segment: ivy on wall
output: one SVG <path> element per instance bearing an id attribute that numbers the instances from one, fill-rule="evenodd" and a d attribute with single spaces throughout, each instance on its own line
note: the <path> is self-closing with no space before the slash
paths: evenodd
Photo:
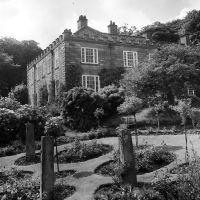
<path id="1" fill-rule="evenodd" d="M 102 88 L 106 86 L 114 84 L 114 85 L 119 86 L 119 81 L 122 79 L 123 75 L 124 71 L 125 73 L 125 68 L 121 67 L 117 67 L 115 68 L 111 68 L 107 69 L 105 68 L 101 70 L 99 74 L 101 83 L 101 88 Z"/>
<path id="2" fill-rule="evenodd" d="M 80 66 L 78 65 L 69 65 L 68 67 L 67 65 L 66 72 L 66 80 L 65 91 L 68 91 L 74 87 L 75 87 L 81 86 L 81 80 L 82 70 Z"/>

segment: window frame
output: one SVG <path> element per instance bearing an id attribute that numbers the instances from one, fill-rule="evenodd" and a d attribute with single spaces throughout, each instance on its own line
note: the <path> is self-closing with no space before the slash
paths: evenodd
<path id="1" fill-rule="evenodd" d="M 98 59 L 98 48 L 83 47 L 81 47 L 81 63 L 88 64 L 99 64 Z M 87 60 L 87 50 L 92 50 L 92 62 L 88 61 Z"/>
<path id="2" fill-rule="evenodd" d="M 123 59 L 124 67 L 128 67 L 128 68 L 132 67 L 136 67 L 138 64 L 138 52 L 136 51 L 123 51 Z M 132 58 L 133 65 L 130 65 L 128 64 L 129 60 L 132 60 L 128 58 L 128 54 L 131 53 L 132 53 L 133 59 Z"/>
<path id="3" fill-rule="evenodd" d="M 98 92 L 100 89 L 100 76 L 96 75 L 91 75 L 83 74 L 82 77 L 82 85 L 84 88 L 88 88 L 94 90 L 96 92 Z M 91 77 L 89 78 L 93 77 L 94 79 L 94 88 L 88 87 L 88 78 Z"/>

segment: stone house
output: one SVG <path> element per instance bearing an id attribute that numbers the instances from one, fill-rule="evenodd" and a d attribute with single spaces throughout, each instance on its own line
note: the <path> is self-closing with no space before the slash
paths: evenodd
<path id="1" fill-rule="evenodd" d="M 56 94 L 57 90 L 61 84 L 65 85 L 66 83 L 67 69 L 71 66 L 80 67 L 82 71 L 80 78 L 83 87 L 90 88 L 97 92 L 101 87 L 101 78 L 99 74 L 102 69 L 114 69 L 118 67 L 123 67 L 128 70 L 131 67 L 137 67 L 138 62 L 142 61 L 145 59 L 149 59 L 151 53 L 155 48 L 145 37 L 139 36 L 131 36 L 119 34 L 117 25 L 112 20 L 108 26 L 108 33 L 103 33 L 88 26 L 88 21 L 86 17 L 81 15 L 77 21 L 78 29 L 73 35 L 70 29 L 65 29 L 62 35 L 61 35 L 41 53 L 41 55 L 34 59 L 27 67 L 27 80 L 29 95 L 29 102 L 32 106 L 38 104 L 39 89 L 45 84 L 47 85 L 48 95 L 48 101 L 51 101 L 52 91 Z M 52 86 L 51 83 L 53 80 L 55 84 Z M 55 87 L 53 91 L 52 87 Z"/>

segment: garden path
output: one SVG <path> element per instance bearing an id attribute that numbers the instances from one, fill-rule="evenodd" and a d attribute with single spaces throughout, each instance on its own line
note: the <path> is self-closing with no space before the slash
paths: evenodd
<path id="1" fill-rule="evenodd" d="M 92 199 L 92 195 L 97 187 L 103 184 L 112 182 L 112 178 L 108 177 L 104 177 L 100 175 L 94 173 L 95 168 L 101 164 L 111 159 L 112 152 L 107 154 L 100 157 L 83 162 L 75 163 L 64 164 L 60 164 L 60 170 L 67 170 L 72 169 L 77 170 L 75 174 L 65 178 L 57 179 L 56 182 L 61 182 L 72 185 L 76 186 L 76 192 L 70 197 L 66 199 L 70 200 L 88 200 Z M 139 145 L 147 143 L 150 145 L 160 146 L 163 142 L 170 147 L 172 151 L 177 154 L 177 160 L 166 167 L 169 169 L 174 167 L 177 162 L 181 163 L 185 161 L 185 140 L 184 135 L 161 135 L 157 136 L 139 136 Z M 40 164 L 35 164 L 27 166 L 18 166 L 14 165 L 14 161 L 25 154 L 19 154 L 17 155 L 4 157 L 0 158 L 0 171 L 8 170 L 14 167 L 18 169 L 25 170 L 29 170 L 34 172 L 34 178 L 38 178 L 40 175 Z M 188 135 L 188 145 L 189 153 L 192 157 L 194 150 L 200 156 L 200 135 Z M 115 136 L 110 138 L 106 138 L 98 139 L 97 142 L 107 144 L 113 145 L 116 150 L 118 147 L 118 140 Z M 153 172 L 142 175 L 138 175 L 138 181 L 149 182 L 153 180 L 156 172 Z M 67 145 L 62 145 L 58 147 L 59 152 L 60 151 L 70 144 L 65 144 Z M 135 144 L 135 137 L 133 137 L 133 144 Z M 55 163 L 55 171 L 57 169 Z M 90 141 L 85 141 L 86 143 Z M 157 170 L 158 172 L 161 170 Z"/>

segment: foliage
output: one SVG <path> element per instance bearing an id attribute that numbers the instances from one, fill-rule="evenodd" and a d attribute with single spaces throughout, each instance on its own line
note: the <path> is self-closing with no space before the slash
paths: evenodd
<path id="1" fill-rule="evenodd" d="M 168 102 L 166 100 L 165 102 L 161 94 L 156 94 L 155 96 L 151 97 L 149 97 L 149 105 L 153 106 L 153 108 L 151 114 L 155 119 L 156 117 L 158 128 L 159 131 L 160 127 L 160 115 L 166 110 L 169 108 Z"/>
<path id="2" fill-rule="evenodd" d="M 32 179 L 31 174 L 32 176 L 32 173 L 28 171 L 21 171 L 14 169 L 10 170 L 12 171 L 6 171 L 2 173 L 1 172 L 1 177 L 4 181 L 4 183 L 2 187 L 1 188 L 0 198 L 3 200 L 20 200 L 18 199 L 25 200 L 35 200 L 40 198 L 40 189 L 39 180 L 35 179 Z M 63 200 L 71 195 L 75 192 L 75 187 L 73 186 L 60 184 L 56 184 L 53 189 L 54 191 L 54 195 L 53 199 L 59 200 Z M 44 192 L 43 197 L 45 197 L 45 193 Z M 44 199 L 46 198 L 41 198 Z"/>
<path id="3" fill-rule="evenodd" d="M 150 189 L 142 188 L 138 189 L 130 190 L 130 187 L 128 185 L 110 184 L 106 184 L 108 185 L 103 185 L 99 187 L 96 191 L 94 196 L 94 200 L 164 200 L 162 196 L 157 191 Z"/>
<path id="4" fill-rule="evenodd" d="M 174 107 L 175 110 L 178 111 L 180 115 L 182 120 L 182 124 L 185 125 L 186 125 L 186 121 L 190 114 L 191 107 L 190 100 L 188 99 L 184 100 L 181 100 L 179 101 L 177 106 Z"/>
<path id="5" fill-rule="evenodd" d="M 9 37 L 2 37 L 0 40 L 0 49 L 4 50 L 2 51 L 13 57 L 13 63 L 16 65 L 20 65 L 20 70 L 17 75 L 17 73 L 11 78 L 14 78 L 19 75 L 21 77 L 17 79 L 16 78 L 16 82 L 13 86 L 22 82 L 26 83 L 27 80 L 26 75 L 27 64 L 33 60 L 36 56 L 40 54 L 42 50 L 41 49 L 38 45 L 38 43 L 33 40 L 27 40 L 19 41 L 13 38 Z M 10 73 L 11 72 L 7 73 L 10 74 Z M 10 80 L 11 82 L 13 81 L 11 80 Z"/>
<path id="6" fill-rule="evenodd" d="M 140 111 L 143 105 L 143 104 L 142 100 L 134 96 L 126 96 L 125 99 L 125 101 L 117 108 L 118 112 L 122 114 L 126 114 L 130 115 L 132 114 L 134 115 Z"/>
<path id="7" fill-rule="evenodd" d="M 14 111 L 21 107 L 21 106 L 20 102 L 19 102 L 13 98 L 9 97 L 0 97 L 0 108 L 4 108 L 9 109 Z"/>
<path id="8" fill-rule="evenodd" d="M 169 104 L 174 104 L 174 98 L 180 99 L 184 98 L 188 96 L 187 91 L 190 86 L 195 90 L 195 94 L 198 96 L 200 93 L 199 87 L 200 83 L 199 77 L 200 75 L 200 63 L 199 56 L 200 56 L 198 48 L 195 48 L 177 45 L 164 45 L 154 52 L 150 61 L 142 63 L 140 63 L 138 68 L 133 68 L 129 70 L 125 73 L 124 78 L 121 82 L 122 86 L 125 88 L 127 95 L 136 95 L 136 96 L 144 99 L 149 96 L 153 96 L 157 93 L 161 93 L 164 98 L 168 100 Z"/>
<path id="9" fill-rule="evenodd" d="M 58 137 L 64 134 L 63 133 L 64 131 L 62 125 L 63 127 L 63 119 L 60 117 L 52 117 L 48 119 L 45 124 L 45 132 L 44 130 L 45 135 L 56 137 Z"/>
<path id="10" fill-rule="evenodd" d="M 64 119 L 67 126 L 73 129 L 79 130 L 81 131 L 88 130 L 97 125 L 97 121 L 95 119 L 94 112 L 95 112 L 97 108 L 101 108 L 104 104 L 104 99 L 98 94 L 89 89 L 87 89 L 79 87 L 75 87 L 68 92 L 64 94 L 63 104 L 62 105 L 62 113 L 63 119 Z"/>
<path id="11" fill-rule="evenodd" d="M 48 95 L 47 84 L 44 84 L 44 85 L 40 87 L 39 92 L 39 98 L 38 102 L 39 106 L 43 106 L 47 105 L 48 101 Z"/>
<path id="12" fill-rule="evenodd" d="M 185 30 L 185 32 L 190 34 L 190 42 L 194 45 L 196 45 L 200 43 L 200 21 L 199 23 L 200 19 L 200 11 L 198 10 L 193 10 L 189 12 L 188 13 L 186 17 L 185 17 L 183 21 Z"/>
<path id="13" fill-rule="evenodd" d="M 22 140 L 24 140 L 25 139 L 26 127 L 25 128 L 26 123 L 32 123 L 34 126 L 35 139 L 40 139 L 40 138 L 44 133 L 44 128 L 46 120 L 46 118 L 43 113 L 42 109 L 38 108 L 34 108 L 29 105 L 24 105 L 20 108 L 16 110 L 16 114 L 17 114 L 20 121 L 18 122 L 20 122 L 19 126 L 20 128 L 18 132 L 19 135 Z"/>
<path id="14" fill-rule="evenodd" d="M 118 30 L 119 34 L 124 35 L 133 36 L 137 34 L 138 32 L 137 28 L 134 26 L 129 27 L 127 23 L 126 22 L 123 26 L 119 27 L 118 26 Z"/>
<path id="15" fill-rule="evenodd" d="M 175 154 L 169 151 L 169 150 L 166 144 L 161 145 L 163 146 L 158 146 L 158 147 L 143 145 L 145 146 L 138 146 L 136 150 L 136 168 L 137 174 L 141 174 L 151 172 L 160 168 L 172 162 L 175 158 Z M 119 151 L 118 151 L 113 154 L 113 160 L 105 163 L 96 169 L 96 172 L 104 175 L 115 176 L 117 177 L 117 181 L 121 179 L 121 173 L 124 173 L 119 165 Z"/>
<path id="16" fill-rule="evenodd" d="M 103 87 L 114 84 L 115 85 L 119 87 L 119 82 L 122 78 L 125 71 L 124 67 L 117 67 L 115 68 L 108 68 L 110 69 L 105 68 L 101 69 L 101 71 L 99 73 L 101 83 L 101 87 Z"/>
<path id="17" fill-rule="evenodd" d="M 18 130 L 19 122 L 18 118 L 16 114 L 13 110 L 11 110 L 4 108 L 0 108 L 0 146 L 5 145 L 12 140 L 16 139 L 16 133 Z"/>
<path id="18" fill-rule="evenodd" d="M 64 151 L 60 152 L 58 156 L 59 158 L 59 162 L 63 163 L 74 162 L 78 162 L 88 160 L 94 158 L 95 158 L 104 154 L 107 153 L 112 150 L 112 147 L 109 145 L 99 144 L 95 141 L 91 142 L 87 144 L 81 143 L 79 139 L 77 137 L 75 141 L 72 146 L 73 147 L 66 147 Z"/>
<path id="19" fill-rule="evenodd" d="M 82 70 L 80 66 L 78 65 L 71 65 L 67 66 L 65 74 L 66 74 L 65 77 L 66 75 L 65 80 L 66 84 L 65 87 L 65 91 L 68 91 L 74 87 L 78 87 L 81 86 L 81 80 Z"/>
<path id="20" fill-rule="evenodd" d="M 177 179 L 173 180 L 172 181 L 169 173 L 165 174 L 163 174 L 160 176 L 158 175 L 156 180 L 153 185 L 153 188 L 162 194 L 165 198 L 166 199 L 189 200 L 195 200 L 200 198 L 199 194 L 200 194 L 199 188 L 200 184 L 199 177 L 200 179 L 199 167 L 200 161 L 199 163 L 199 158 L 195 156 L 194 161 L 190 162 L 186 172 L 181 170 L 179 170 L 177 175 Z"/>
<path id="21" fill-rule="evenodd" d="M 124 102 L 124 90 L 122 88 L 118 88 L 118 87 L 114 85 L 110 85 L 101 89 L 99 93 L 100 95 L 104 100 L 105 101 L 103 107 L 105 114 L 109 115 L 108 116 L 116 113 L 117 111 L 117 107 Z"/>
<path id="22" fill-rule="evenodd" d="M 7 54 L 1 51 L 0 52 L 0 96 L 7 96 L 9 92 L 15 85 L 19 83 L 19 82 L 22 78 L 21 77 L 21 70 L 19 66 L 13 64 L 12 57 L 7 55 Z"/>
<path id="23" fill-rule="evenodd" d="M 150 39 L 154 42 L 159 43 L 177 43 L 179 39 L 178 31 L 173 29 L 171 26 L 171 24 L 169 23 L 164 24 L 159 22 L 156 22 L 151 25 L 144 27 L 143 28 L 142 32 L 147 33 L 150 35 Z"/>
<path id="24" fill-rule="evenodd" d="M 12 89 L 8 96 L 12 97 L 13 98 L 22 104 L 22 105 L 27 104 L 28 104 L 28 90 L 26 85 L 24 84 L 18 84 L 20 85 L 16 85 L 13 90 Z"/>

